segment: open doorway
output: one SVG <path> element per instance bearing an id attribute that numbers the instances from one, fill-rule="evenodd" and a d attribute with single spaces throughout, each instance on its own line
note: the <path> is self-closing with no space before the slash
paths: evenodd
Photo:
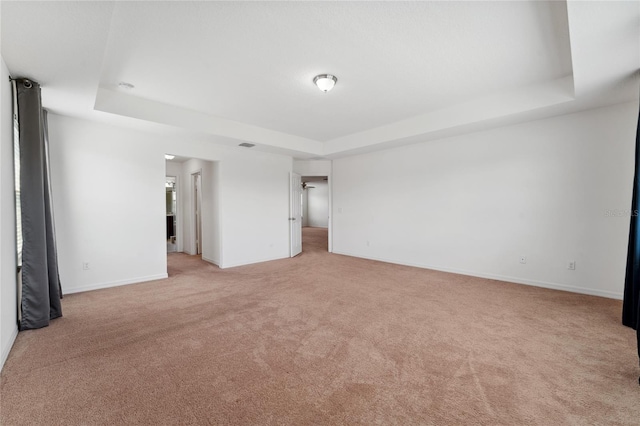
<path id="1" fill-rule="evenodd" d="M 165 187 L 166 215 L 166 237 L 167 253 L 176 252 L 177 251 L 177 176 L 166 176 Z"/>
<path id="2" fill-rule="evenodd" d="M 191 174 L 192 187 L 192 195 L 193 207 L 192 212 L 193 216 L 192 219 L 193 227 L 192 231 L 194 236 L 193 241 L 193 251 L 197 255 L 202 255 L 202 171 L 200 170 Z"/>
<path id="3" fill-rule="evenodd" d="M 175 225 L 175 251 L 184 254 L 201 256 L 203 260 L 219 265 L 222 257 L 222 244 L 220 231 L 219 162 L 181 156 L 173 155 L 171 159 L 166 160 L 166 176 L 176 176 L 176 186 Z M 170 251 L 169 255 L 174 256 Z"/>
<path id="4" fill-rule="evenodd" d="M 328 251 L 328 243 L 330 223 L 330 189 L 328 176 L 302 176 L 301 183 L 303 189 L 301 198 L 302 208 L 302 248 L 303 252 L 316 251 Z"/>

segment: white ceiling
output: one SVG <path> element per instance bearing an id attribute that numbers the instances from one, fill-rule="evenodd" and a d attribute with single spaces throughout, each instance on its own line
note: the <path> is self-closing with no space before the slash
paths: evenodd
<path id="1" fill-rule="evenodd" d="M 1 2 L 2 56 L 14 77 L 26 76 L 42 83 L 44 106 L 55 112 L 120 125 L 209 139 L 213 143 L 235 145 L 246 140 L 256 144 L 256 149 L 289 154 L 301 158 L 341 156 L 619 102 L 637 100 L 640 59 L 640 2 L 513 1 L 509 2 L 99 2 Z M 322 93 L 311 83 L 314 75 L 333 72 L 339 79 L 334 91 Z M 117 86 L 123 80 L 136 86 L 127 92 Z"/>

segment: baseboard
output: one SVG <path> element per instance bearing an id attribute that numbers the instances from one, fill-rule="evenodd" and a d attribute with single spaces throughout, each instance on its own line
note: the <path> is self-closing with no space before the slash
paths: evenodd
<path id="1" fill-rule="evenodd" d="M 202 258 L 204 260 L 219 267 L 220 267 L 220 262 L 209 258 L 203 255 Z"/>
<path id="2" fill-rule="evenodd" d="M 116 281 L 94 284 L 67 289 L 63 289 L 63 294 L 70 294 L 89 291 L 108 288 L 132 284 L 168 278 L 168 273 L 163 273 L 165 274 L 160 274 Z"/>
<path id="3" fill-rule="evenodd" d="M 246 262 L 233 263 L 220 265 L 218 266 L 222 269 L 230 268 L 234 267 L 243 266 L 259 263 L 271 261 L 275 260 L 286 259 L 290 257 L 288 256 L 278 256 L 280 257 L 265 258 L 257 260 Z"/>
<path id="4" fill-rule="evenodd" d="M 352 257 L 356 257 L 371 260 L 433 270 L 463 275 L 495 280 L 544 288 L 582 294 L 597 296 L 613 299 L 622 300 L 624 295 L 620 293 L 595 289 L 591 289 L 555 283 L 533 280 L 524 279 L 516 277 L 457 269 L 424 264 L 419 264 L 408 262 L 400 262 L 391 260 L 356 254 L 348 252 L 334 251 L 333 253 Z"/>
<path id="5" fill-rule="evenodd" d="M 8 341 L 5 347 L 3 347 L 0 356 L 0 372 L 4 366 L 5 363 L 14 344 L 18 334 L 18 328 L 16 324 Z"/>

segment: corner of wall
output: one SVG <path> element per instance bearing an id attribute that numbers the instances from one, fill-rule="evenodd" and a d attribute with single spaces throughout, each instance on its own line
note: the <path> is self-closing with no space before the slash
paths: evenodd
<path id="1" fill-rule="evenodd" d="M 16 339 L 18 334 L 18 329 L 17 324 L 13 330 L 7 341 L 3 345 L 2 350 L 0 354 L 0 371 L 2 370 L 11 350 Z"/>
<path id="2" fill-rule="evenodd" d="M 0 370 L 1 370 L 9 354 L 18 333 L 17 320 L 17 304 L 15 248 L 15 219 L 13 163 L 13 141 L 12 102 L 11 85 L 9 81 L 9 72 L 4 60 L 0 57 L 1 66 L 0 75 Z"/>

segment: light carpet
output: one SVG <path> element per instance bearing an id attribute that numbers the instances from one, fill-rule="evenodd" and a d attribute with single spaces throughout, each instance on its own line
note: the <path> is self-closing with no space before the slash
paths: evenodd
<path id="1" fill-rule="evenodd" d="M 318 228 L 304 228 L 303 253 L 295 258 L 221 270 L 192 255 L 169 254 L 169 279 L 65 296 L 63 302 L 64 316 L 47 328 L 20 333 L 1 375 L 0 424 L 5 425 L 192 424 L 294 425 L 449 424 L 512 425 L 638 425 L 640 421 L 640 394 L 634 332 L 620 325 L 621 301 L 600 298 L 335 255 L 327 253 L 327 232 Z"/>

